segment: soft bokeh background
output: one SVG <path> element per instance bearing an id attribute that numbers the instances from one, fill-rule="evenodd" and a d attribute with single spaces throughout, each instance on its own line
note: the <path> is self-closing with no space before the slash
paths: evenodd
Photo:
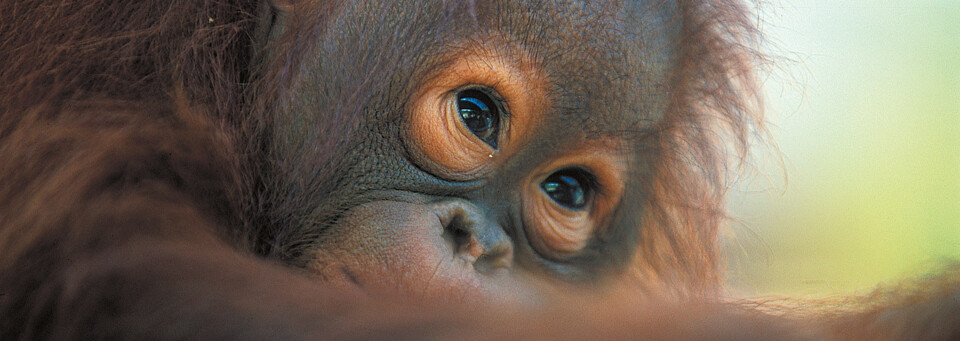
<path id="1" fill-rule="evenodd" d="M 759 148 L 747 171 L 754 176 L 740 180 L 731 192 L 730 209 L 734 218 L 728 249 L 731 285 L 742 294 L 832 295 L 866 292 L 882 283 L 890 283 L 951 259 L 960 260 L 960 0 L 771 0 L 760 6 L 761 28 L 771 43 L 776 68 L 763 75 L 771 132 L 780 150 Z"/>

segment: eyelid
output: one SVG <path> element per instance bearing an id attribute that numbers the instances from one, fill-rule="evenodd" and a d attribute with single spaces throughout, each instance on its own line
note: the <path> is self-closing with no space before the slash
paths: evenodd
<path id="1" fill-rule="evenodd" d="M 448 96 L 455 98 L 460 92 L 468 90 L 477 90 L 491 97 L 496 104 L 497 110 L 501 117 L 508 118 L 512 116 L 509 105 L 509 101 L 497 91 L 495 85 L 490 85 L 473 83 L 469 83 L 457 87 L 449 92 Z"/>
<path id="2" fill-rule="evenodd" d="M 625 178 L 626 160 L 624 152 L 629 149 L 616 148 L 607 142 L 595 143 L 588 143 L 581 148 L 567 154 L 555 157 L 549 162 L 538 167 L 525 182 L 527 186 L 523 192 L 523 222 L 529 242 L 541 256 L 557 261 L 561 261 L 583 250 L 597 234 L 603 233 L 603 229 L 622 199 Z M 540 189 L 539 183 L 555 172 L 571 168 L 578 168 L 588 173 L 593 192 L 586 210 L 572 210 L 563 208 Z"/>
<path id="3" fill-rule="evenodd" d="M 509 101 L 505 98 L 492 86 L 484 86 L 485 93 L 491 96 L 495 100 L 498 107 L 498 111 L 503 118 L 509 118 L 512 114 L 509 107 Z"/>
<path id="4" fill-rule="evenodd" d="M 604 186 L 597 177 L 596 172 L 588 166 L 580 165 L 575 165 L 571 167 L 566 167 L 562 169 L 567 169 L 574 168 L 578 170 L 584 177 L 585 182 L 589 187 L 592 195 L 603 194 L 604 190 Z"/>
<path id="5" fill-rule="evenodd" d="M 541 184 L 555 174 L 567 172 L 577 174 L 576 180 L 580 182 L 584 190 L 586 203 L 583 208 L 574 208 L 568 207 L 560 203 L 554 202 L 559 208 L 571 211 L 581 212 L 591 210 L 598 196 L 604 195 L 603 186 L 597 178 L 593 171 L 588 167 L 579 165 L 573 165 L 560 168 L 554 171 L 541 181 Z"/>
<path id="6" fill-rule="evenodd" d="M 481 143 L 492 149 L 490 155 L 499 152 L 501 146 L 505 143 L 508 132 L 509 122 L 506 116 L 501 113 L 504 111 L 496 98 L 490 98 L 496 114 L 497 123 L 495 136 L 492 143 L 483 139 L 478 136 L 467 127 L 466 123 L 459 114 L 459 97 L 461 93 L 468 91 L 473 91 L 481 93 L 488 97 L 492 97 L 491 92 L 496 91 L 487 86 L 476 84 L 468 84 L 457 88 L 446 95 L 450 102 L 450 106 L 454 110 L 449 114 L 457 116 L 457 121 L 461 123 L 458 128 L 468 140 L 477 140 Z"/>
<path id="7" fill-rule="evenodd" d="M 423 78 L 417 90 L 413 92 L 407 108 L 407 125 L 404 140 L 413 162 L 426 171 L 446 180 L 465 181 L 485 177 L 519 150 L 530 136 L 527 132 L 533 130 L 548 105 L 546 88 L 547 80 L 540 72 L 536 63 L 520 50 L 513 50 L 505 43 L 497 45 L 497 49 L 469 45 L 457 47 L 456 51 L 468 51 L 470 53 L 452 56 L 450 62 Z M 465 137 L 451 137 L 450 133 L 462 134 L 455 131 L 453 126 L 439 127 L 437 122 L 449 122 L 448 116 L 438 116 L 438 110 L 448 111 L 455 108 L 456 92 L 470 86 L 482 86 L 496 91 L 486 92 L 497 97 L 501 123 L 497 150 L 493 149 L 481 141 L 470 141 Z M 459 130 L 460 121 L 456 116 Z"/>

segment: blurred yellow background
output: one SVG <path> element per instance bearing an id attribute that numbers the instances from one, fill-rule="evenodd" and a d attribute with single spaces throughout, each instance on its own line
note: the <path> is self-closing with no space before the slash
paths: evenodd
<path id="1" fill-rule="evenodd" d="M 774 58 L 773 69 L 762 75 L 771 132 L 779 150 L 759 147 L 746 170 L 748 177 L 739 180 L 730 193 L 731 224 L 728 243 L 729 281 L 739 294 L 832 295 L 842 293 L 864 293 L 881 283 L 890 283 L 945 260 L 960 260 L 960 0 L 896 0 L 779 0 L 761 4 L 758 17 Z"/>

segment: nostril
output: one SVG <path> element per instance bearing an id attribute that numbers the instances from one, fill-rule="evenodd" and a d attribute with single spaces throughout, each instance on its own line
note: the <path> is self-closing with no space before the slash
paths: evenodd
<path id="1" fill-rule="evenodd" d="M 465 229 L 459 224 L 457 219 L 454 219 L 454 225 L 448 226 L 445 227 L 445 233 L 450 233 L 454 242 L 454 254 L 459 255 L 466 256 L 468 261 L 472 263 L 476 262 L 476 260 L 483 256 L 486 251 L 481 242 L 471 233 L 469 228 Z"/>
<path id="2" fill-rule="evenodd" d="M 454 256 L 461 257 L 471 263 L 477 271 L 485 273 L 500 268 L 509 268 L 512 263 L 512 241 L 499 225 L 493 223 L 475 206 L 463 200 L 454 200 L 433 204 L 433 210 L 437 215 L 444 228 L 444 234 L 454 243 L 453 248 Z"/>

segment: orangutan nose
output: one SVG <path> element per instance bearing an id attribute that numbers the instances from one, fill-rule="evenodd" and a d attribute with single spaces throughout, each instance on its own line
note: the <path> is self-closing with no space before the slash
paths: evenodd
<path id="1" fill-rule="evenodd" d="M 509 269 L 513 261 L 513 252 L 512 241 L 503 228 L 490 219 L 476 206 L 462 200 L 451 200 L 442 202 L 431 204 L 432 211 L 436 213 L 444 229 L 444 238 L 453 242 L 454 248 L 454 255 L 463 259 L 472 264 L 478 272 L 488 274 Z"/>

